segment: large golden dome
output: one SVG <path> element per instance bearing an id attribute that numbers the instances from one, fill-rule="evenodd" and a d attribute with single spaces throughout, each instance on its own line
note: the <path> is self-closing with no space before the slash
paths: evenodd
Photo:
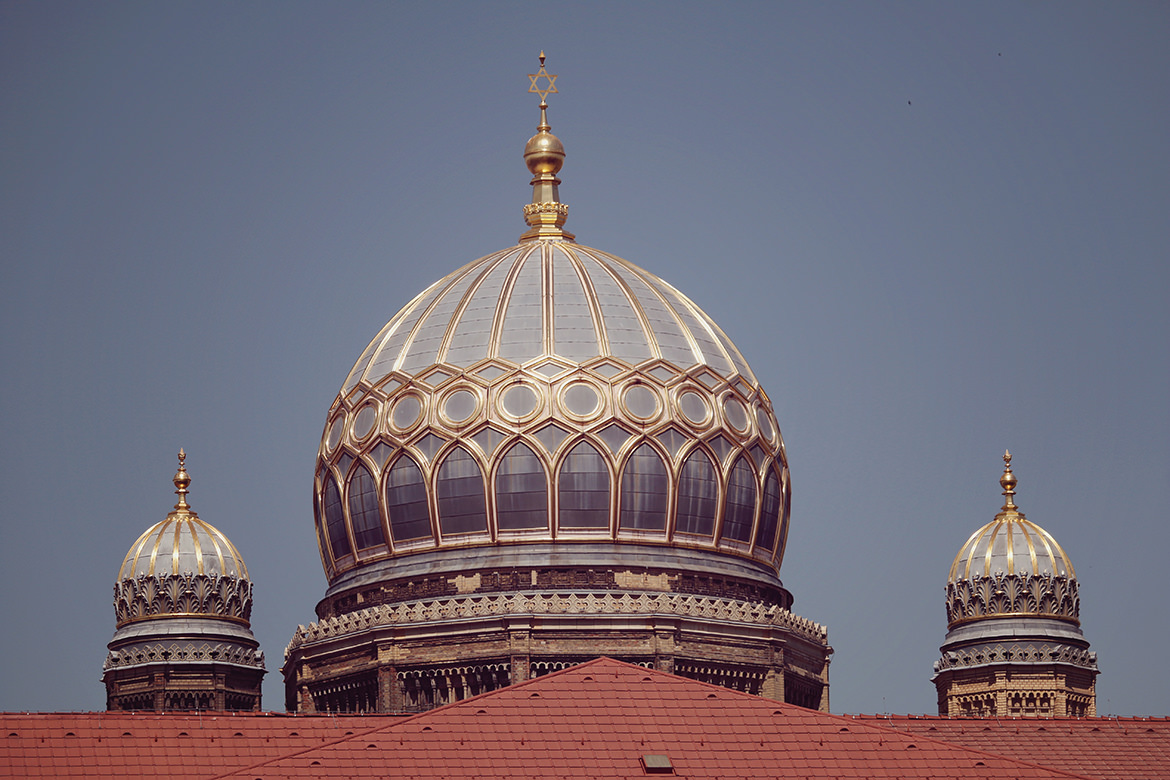
<path id="1" fill-rule="evenodd" d="M 529 229 L 515 246 L 487 255 L 436 281 L 393 316 L 362 352 L 330 407 L 320 445 L 314 482 L 317 535 L 331 595 L 373 581 L 505 566 L 519 554 L 527 565 L 631 565 L 732 576 L 778 591 L 789 509 L 789 476 L 784 447 L 771 403 L 739 350 L 709 316 L 676 288 L 624 259 L 577 243 L 563 227 L 569 209 L 557 199 L 563 145 L 550 131 L 543 99 L 538 133 L 524 146 L 534 198 L 523 210 Z"/>

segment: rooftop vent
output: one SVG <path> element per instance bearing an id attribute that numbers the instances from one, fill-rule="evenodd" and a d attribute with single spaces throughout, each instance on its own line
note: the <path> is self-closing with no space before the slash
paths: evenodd
<path id="1" fill-rule="evenodd" d="M 674 774 L 674 770 L 669 757 L 665 755 L 645 754 L 641 758 L 645 773 L 650 774 Z"/>

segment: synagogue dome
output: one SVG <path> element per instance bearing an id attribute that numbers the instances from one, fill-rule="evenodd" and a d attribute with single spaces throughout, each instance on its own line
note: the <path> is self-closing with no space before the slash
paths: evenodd
<path id="1" fill-rule="evenodd" d="M 778 574 L 788 530 L 790 487 L 784 446 L 771 402 L 744 357 L 718 325 L 684 294 L 653 274 L 615 255 L 579 244 L 563 227 L 568 211 L 556 192 L 564 145 L 551 133 L 543 100 L 538 133 L 524 146 L 534 197 L 523 211 L 529 229 L 515 245 L 480 258 L 437 280 L 394 315 L 361 353 L 329 409 L 319 449 L 314 484 L 317 539 L 332 595 L 376 581 L 513 566 L 653 566 L 662 571 L 698 571 L 758 582 L 772 593 L 782 592 Z"/>

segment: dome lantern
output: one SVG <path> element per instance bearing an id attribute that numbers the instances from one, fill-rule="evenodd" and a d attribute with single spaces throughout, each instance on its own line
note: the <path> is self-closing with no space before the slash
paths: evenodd
<path id="1" fill-rule="evenodd" d="M 568 213 L 568 206 L 560 202 L 558 186 L 561 182 L 557 175 L 563 165 L 565 154 L 562 142 L 551 131 L 547 116 L 547 94 L 559 92 L 555 85 L 557 74 L 548 74 L 545 68 L 545 55 L 542 50 L 539 56 L 540 68 L 536 74 L 528 74 L 531 85 L 528 91 L 540 95 L 540 121 L 537 134 L 531 137 L 526 144 L 524 152 L 525 163 L 533 176 L 531 183 L 533 189 L 532 202 L 524 207 L 524 219 L 529 228 L 519 239 L 521 243 L 541 239 L 573 241 L 576 236 L 563 229 Z"/>

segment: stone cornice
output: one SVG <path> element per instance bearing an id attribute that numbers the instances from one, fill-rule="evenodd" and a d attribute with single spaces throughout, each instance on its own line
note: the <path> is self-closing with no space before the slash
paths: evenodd
<path id="1" fill-rule="evenodd" d="M 264 669 L 264 653 L 256 648 L 228 642 L 203 643 L 183 642 L 159 643 L 134 644 L 135 645 L 110 651 L 103 665 L 103 670 L 160 663 L 218 663 Z"/>
<path id="2" fill-rule="evenodd" d="M 993 645 L 964 648 L 954 651 L 946 651 L 933 667 L 936 674 L 953 669 L 1009 664 L 1065 664 L 1097 671 L 1097 660 L 1095 652 L 1061 643 L 1049 643 L 1036 644 L 998 643 Z"/>
<path id="3" fill-rule="evenodd" d="M 443 598 L 391 605 L 383 605 L 341 615 L 298 627 L 285 652 L 285 659 L 305 644 L 362 632 L 383 626 L 488 617 L 532 615 L 650 615 L 654 614 L 780 627 L 818 645 L 827 645 L 827 628 L 774 605 L 681 594 L 636 594 L 586 593 L 582 594 L 500 594 Z"/>

